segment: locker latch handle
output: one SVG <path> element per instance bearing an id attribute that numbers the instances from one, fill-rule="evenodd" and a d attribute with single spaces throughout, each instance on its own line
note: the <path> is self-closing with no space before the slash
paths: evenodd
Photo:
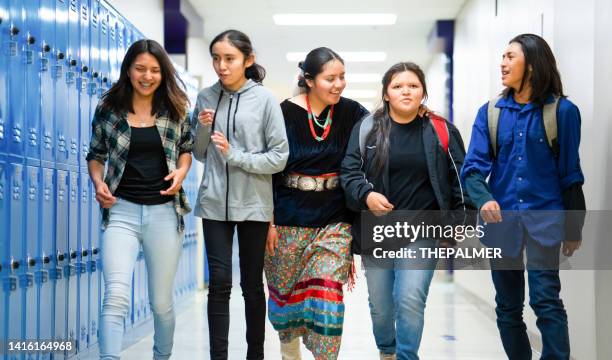
<path id="1" fill-rule="evenodd" d="M 30 35 L 27 40 L 28 44 L 32 45 L 35 44 L 36 40 L 36 38 L 35 37 Z"/>
<path id="2" fill-rule="evenodd" d="M 13 25 L 10 29 L 10 33 L 13 37 L 14 36 L 18 35 L 20 31 L 18 27 L 14 26 Z"/>
<path id="3" fill-rule="evenodd" d="M 89 70 L 88 66 L 83 66 L 82 68 L 82 72 L 85 73 L 87 73 Z"/>
<path id="4" fill-rule="evenodd" d="M 51 48 L 50 45 L 46 44 L 42 46 L 44 47 L 42 48 L 43 52 L 50 52 Z"/>

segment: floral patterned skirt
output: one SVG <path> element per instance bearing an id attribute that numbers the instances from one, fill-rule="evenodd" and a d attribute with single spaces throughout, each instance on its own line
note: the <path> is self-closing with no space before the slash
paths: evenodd
<path id="1" fill-rule="evenodd" d="M 281 342 L 288 342 L 302 335 L 305 346 L 312 352 L 316 359 L 336 359 L 339 351 L 344 317 L 343 284 L 347 283 L 352 264 L 352 257 L 350 249 L 351 236 L 350 225 L 346 223 L 334 223 L 321 228 L 314 228 L 283 226 L 277 226 L 279 241 L 274 255 L 266 254 L 265 263 L 265 272 L 269 291 L 268 310 L 268 318 L 278 332 Z"/>

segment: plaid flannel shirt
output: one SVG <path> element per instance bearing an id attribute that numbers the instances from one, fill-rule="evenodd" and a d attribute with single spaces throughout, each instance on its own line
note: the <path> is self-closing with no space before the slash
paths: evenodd
<path id="1" fill-rule="evenodd" d="M 104 181 L 108 185 L 110 192 L 114 194 L 121 180 L 128 158 L 131 130 L 127 120 L 127 112 L 121 113 L 120 116 L 110 111 L 104 110 L 97 106 L 92 122 L 92 134 L 87 161 L 96 160 L 104 165 L 108 159 L 108 165 Z M 176 169 L 176 164 L 180 155 L 184 153 L 191 153 L 193 145 L 193 139 L 191 135 L 189 116 L 179 123 L 174 122 L 170 120 L 167 113 L 163 113 L 156 117 L 155 123 L 160 135 L 167 163 L 168 171 L 171 172 Z M 184 215 L 192 210 L 182 187 L 174 197 L 174 205 L 178 219 L 178 231 L 184 231 Z M 102 209 L 102 229 L 106 228 L 109 218 L 109 209 Z"/>

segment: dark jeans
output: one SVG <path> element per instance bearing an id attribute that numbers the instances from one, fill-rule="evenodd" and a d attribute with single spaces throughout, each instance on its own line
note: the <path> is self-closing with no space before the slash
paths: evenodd
<path id="1" fill-rule="evenodd" d="M 562 301 L 559 296 L 561 288 L 558 267 L 560 244 L 552 247 L 545 247 L 539 244 L 535 240 L 528 238 L 526 245 L 527 263 L 527 274 L 529 290 L 529 303 L 537 318 L 536 324 L 542 336 L 543 346 L 541 360 L 556 360 L 569 359 L 570 350 L 567 315 Z M 526 326 L 523 320 L 523 312 L 525 296 L 525 283 L 523 259 L 522 255 L 515 259 L 491 262 L 492 268 L 492 277 L 496 292 L 496 304 L 497 324 L 505 351 L 510 360 L 523 360 L 532 358 L 531 346 L 527 335 Z M 518 267 L 523 270 L 498 270 Z M 556 266 L 550 264 L 556 258 Z"/>
<path id="2" fill-rule="evenodd" d="M 208 306 L 207 305 L 210 348 L 210 356 L 212 360 L 226 360 L 228 356 L 228 336 L 230 319 L 229 310 L 229 302 L 232 285 L 232 247 L 234 231 L 237 226 L 238 233 L 240 272 L 240 283 L 245 303 L 246 331 L 246 338 L 248 346 L 247 359 L 264 359 L 264 348 L 266 305 L 263 284 L 263 269 L 265 246 L 269 223 L 248 221 L 242 222 L 234 222 L 216 221 L 203 219 L 203 226 L 207 258 L 210 276 L 209 281 Z"/>

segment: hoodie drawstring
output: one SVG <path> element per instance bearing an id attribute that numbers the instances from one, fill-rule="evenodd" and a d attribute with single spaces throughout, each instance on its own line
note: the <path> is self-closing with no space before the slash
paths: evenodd
<path id="1" fill-rule="evenodd" d="M 236 102 L 235 109 L 233 116 L 233 129 L 232 134 L 235 134 L 236 124 L 235 126 L 236 120 L 236 114 L 237 112 L 240 99 L 241 93 L 238 93 Z"/>
<path id="2" fill-rule="evenodd" d="M 217 111 L 220 105 L 220 103 L 224 94 L 224 92 L 225 91 L 221 90 L 217 104 L 215 110 L 213 117 L 211 128 L 211 132 L 214 132 L 215 125 L 217 113 Z"/>

